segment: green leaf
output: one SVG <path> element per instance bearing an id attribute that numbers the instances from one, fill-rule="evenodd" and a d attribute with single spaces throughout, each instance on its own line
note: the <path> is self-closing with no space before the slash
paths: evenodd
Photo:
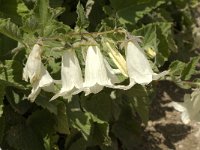
<path id="1" fill-rule="evenodd" d="M 31 128 L 23 124 L 17 124 L 19 125 L 12 126 L 9 130 L 6 137 L 6 140 L 9 145 L 10 146 L 15 149 L 20 150 L 44 150 L 44 147 L 42 141 L 39 139 Z"/>
<path id="2" fill-rule="evenodd" d="M 109 125 L 108 123 L 101 120 L 94 116 L 90 113 L 89 114 L 91 117 L 93 121 L 93 122 L 90 135 L 89 142 L 91 146 L 99 145 L 100 146 L 104 146 L 106 147 L 111 146 L 111 138 L 109 136 Z"/>
<path id="3" fill-rule="evenodd" d="M 35 101 L 35 103 L 43 108 L 47 109 L 48 111 L 54 114 L 57 114 L 58 112 L 57 106 L 56 106 L 54 102 L 49 102 L 49 97 L 48 97 L 44 95 L 42 95 L 40 94 Z"/>
<path id="4" fill-rule="evenodd" d="M 184 80 L 189 80 L 194 73 L 195 73 L 196 69 L 196 67 L 200 59 L 200 57 L 193 57 L 190 61 L 190 62 L 186 64 L 186 65 L 182 71 L 181 74 L 181 78 Z"/>
<path id="5" fill-rule="evenodd" d="M 86 150 L 87 141 L 83 138 L 79 138 L 79 139 L 73 142 L 69 148 L 69 150 Z"/>
<path id="6" fill-rule="evenodd" d="M 112 100 L 110 96 L 110 93 L 105 91 L 101 91 L 100 93 L 93 95 L 92 95 L 89 97 L 83 97 L 83 99 L 81 101 L 83 107 L 89 112 L 90 112 L 96 116 L 100 119 L 106 121 L 111 121 L 113 116 L 112 115 L 113 109 L 114 109 L 112 105 Z M 98 104 L 98 107 L 95 106 Z"/>
<path id="7" fill-rule="evenodd" d="M 70 115 L 69 114 L 69 119 L 72 126 L 74 128 L 81 132 L 83 136 L 87 141 L 90 134 L 91 130 L 91 126 L 90 117 L 84 113 L 79 111 L 73 111 L 73 109 Z"/>
<path id="8" fill-rule="evenodd" d="M 69 121 L 70 125 L 71 126 L 81 132 L 83 136 L 87 141 L 89 136 L 90 135 L 91 129 L 91 122 L 90 118 L 91 119 L 89 115 L 85 113 L 81 110 L 79 102 L 79 98 L 78 96 L 74 96 L 72 100 L 69 103 L 67 109 L 68 112 L 67 113 L 69 117 Z"/>
<path id="9" fill-rule="evenodd" d="M 62 36 L 66 36 L 66 35 L 70 30 L 71 32 L 71 28 L 67 25 L 66 25 L 61 22 L 55 21 L 53 21 L 47 25 L 46 26 L 44 30 L 44 35 L 49 37 L 56 38 L 54 37 L 58 37 L 62 38 Z M 57 41 L 53 40 L 55 41 L 51 41 L 49 42 L 54 42 L 54 43 Z M 60 43 L 60 45 L 62 44 L 64 43 Z"/>
<path id="10" fill-rule="evenodd" d="M 21 24 L 21 18 L 17 12 L 18 6 L 18 1 L 14 0 L 0 0 L 0 18 L 11 18 L 11 20 L 15 23 L 19 25 Z"/>
<path id="11" fill-rule="evenodd" d="M 137 85 L 135 86 L 131 89 L 128 92 L 127 90 L 127 95 L 129 98 L 129 99 L 135 110 L 139 115 L 143 122 L 143 123 L 147 124 L 147 122 L 149 118 L 149 107 L 150 103 L 149 96 L 146 90 L 143 86 Z"/>
<path id="12" fill-rule="evenodd" d="M 30 34 L 30 33 L 34 33 L 39 27 L 40 26 L 39 21 L 36 17 L 32 11 L 30 14 L 23 16 L 22 21 L 23 19 L 23 25 L 22 29 Z"/>
<path id="13" fill-rule="evenodd" d="M 0 60 L 2 61 L 8 59 L 12 58 L 11 57 L 11 53 L 13 49 L 17 47 L 17 42 L 14 40 L 2 34 L 0 34 Z"/>
<path id="14" fill-rule="evenodd" d="M 84 8 L 80 2 L 79 2 L 77 6 L 77 8 L 76 12 L 78 16 L 77 19 L 76 24 L 80 29 L 84 29 L 88 27 L 89 26 L 89 22 L 87 16 L 86 18 L 86 14 Z"/>
<path id="15" fill-rule="evenodd" d="M 159 43 L 157 38 L 156 29 L 156 24 L 149 24 L 147 25 L 146 25 L 139 29 L 133 31 L 133 34 L 139 36 L 143 36 L 142 45 L 142 47 L 146 50 L 148 50 L 150 48 L 157 52 L 158 50 L 157 48 Z"/>
<path id="16" fill-rule="evenodd" d="M 22 71 L 23 67 L 21 63 L 17 61 L 13 60 L 7 60 L 3 62 L 0 65 L 0 83 L 5 85 L 8 86 L 13 86 L 24 89 L 24 85 L 25 83 L 26 82 L 22 81 Z"/>
<path id="17" fill-rule="evenodd" d="M 136 148 L 138 145 L 140 141 L 140 133 L 141 131 L 140 124 L 141 123 L 137 122 L 137 119 L 133 117 L 132 111 L 131 108 L 124 105 L 123 106 L 123 107 L 120 114 L 119 120 L 113 123 L 111 130 L 112 133 L 119 139 L 122 144 L 122 149 L 132 150 Z M 125 101 L 125 99 L 122 100 Z"/>
<path id="18" fill-rule="evenodd" d="M 188 80 L 192 77 L 191 76 L 195 74 L 197 70 L 196 69 L 198 63 L 200 59 L 200 57 L 192 57 L 189 63 L 185 63 L 177 60 L 171 63 L 169 69 L 170 67 L 170 73 L 172 78 L 174 78 L 174 76 L 178 76 L 179 77 L 183 80 Z"/>
<path id="19" fill-rule="evenodd" d="M 54 132 L 54 127 L 56 123 L 55 116 L 46 110 L 40 110 L 33 112 L 29 117 L 27 120 L 27 123 L 39 137 L 43 138 L 48 135 L 49 135 Z"/>
<path id="20" fill-rule="evenodd" d="M 17 9 L 17 13 L 21 16 L 22 16 L 26 15 L 29 11 L 29 10 L 26 6 L 24 2 L 19 2 L 21 3 L 18 3 Z"/>
<path id="21" fill-rule="evenodd" d="M 117 14 L 119 18 L 120 23 L 125 24 L 129 23 L 130 24 L 134 24 L 138 22 L 138 20 L 142 19 L 144 15 L 148 14 L 149 13 L 159 6 L 165 2 L 162 0 L 156 1 L 158 0 L 151 0 L 146 3 L 135 5 L 136 4 L 128 5 L 128 6 L 118 10 L 117 13 Z"/>
<path id="22" fill-rule="evenodd" d="M 175 52 L 176 50 L 176 46 L 173 39 L 171 31 L 171 28 L 172 24 L 167 22 L 159 22 L 155 23 L 151 23 L 142 27 L 142 28 L 133 31 L 134 36 L 135 35 L 142 36 L 144 37 L 142 44 L 142 47 L 148 52 L 149 49 L 155 51 L 156 55 L 156 63 L 158 66 L 162 66 L 163 65 L 165 61 L 167 61 L 171 51 Z"/>
<path id="23" fill-rule="evenodd" d="M 177 60 L 175 61 L 173 61 L 170 65 L 169 67 L 170 73 L 172 76 L 180 76 L 182 71 L 186 65 L 185 63 Z"/>
<path id="24" fill-rule="evenodd" d="M 0 33 L 1 33 L 11 38 L 12 39 L 16 40 L 17 41 L 22 42 L 22 37 L 23 39 L 22 32 L 18 27 L 18 26 L 10 21 L 10 19 L 0 19 Z"/>

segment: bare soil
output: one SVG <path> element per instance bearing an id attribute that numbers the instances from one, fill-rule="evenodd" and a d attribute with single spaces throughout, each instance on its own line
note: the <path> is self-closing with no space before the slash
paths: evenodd
<path id="1" fill-rule="evenodd" d="M 171 107 L 170 104 L 173 101 L 179 101 L 177 102 L 183 101 L 183 97 L 185 93 L 190 93 L 191 91 L 181 89 L 172 83 L 165 81 L 158 83 L 158 93 L 155 99 L 152 103 L 150 110 L 150 119 L 146 128 L 145 129 L 142 139 L 142 145 L 137 149 L 142 150 L 200 150 L 200 124 L 193 122 L 190 123 L 186 125 L 181 122 L 181 117 L 180 112 L 178 112 Z"/>

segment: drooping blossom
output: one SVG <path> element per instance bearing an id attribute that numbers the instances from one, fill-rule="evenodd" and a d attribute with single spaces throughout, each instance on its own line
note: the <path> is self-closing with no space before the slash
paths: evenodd
<path id="1" fill-rule="evenodd" d="M 28 96 L 28 100 L 29 99 L 33 102 L 36 98 L 42 89 L 46 91 L 50 92 L 54 91 L 53 83 L 53 79 L 52 78 L 48 72 L 45 68 L 41 60 L 41 54 L 42 50 L 40 45 L 39 44 L 35 44 L 33 47 L 33 48 L 29 55 L 25 66 L 23 70 L 23 79 L 26 81 L 30 80 L 30 82 L 32 86 L 31 94 Z"/>
<path id="2" fill-rule="evenodd" d="M 118 82 L 117 77 L 113 71 L 111 67 L 108 63 L 104 58 L 98 46 L 89 46 L 86 57 L 85 66 L 85 80 L 83 84 L 83 87 L 86 94 L 87 95 L 91 93 L 93 93 L 95 94 L 99 92 L 103 89 L 104 85 L 106 87 L 115 88 L 115 86 L 114 84 Z"/>
<path id="3" fill-rule="evenodd" d="M 73 93 L 82 88 L 83 84 L 83 81 L 82 74 L 78 59 L 74 50 L 66 50 L 63 55 L 62 60 L 61 73 L 61 77 L 62 87 L 58 94 L 57 94 L 50 100 L 53 100 L 60 96 L 67 97 L 69 97 L 74 94 Z"/>
<path id="4" fill-rule="evenodd" d="M 141 48 L 137 42 L 134 42 L 130 41 L 127 43 L 126 52 L 126 62 L 127 66 L 128 74 L 130 80 L 130 84 L 125 88 L 127 89 L 131 88 L 135 83 L 143 85 L 149 84 L 152 80 L 156 80 L 163 76 L 167 74 L 167 72 L 165 71 L 159 74 L 154 73 L 148 60 L 144 53 L 143 49 Z"/>

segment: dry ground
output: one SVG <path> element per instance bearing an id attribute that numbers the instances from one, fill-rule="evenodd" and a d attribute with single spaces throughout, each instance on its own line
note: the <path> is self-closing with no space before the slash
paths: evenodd
<path id="1" fill-rule="evenodd" d="M 139 149 L 140 150 L 200 150 L 200 124 L 192 122 L 190 124 L 186 125 L 181 122 L 180 113 L 174 110 L 169 104 L 173 101 L 182 101 L 185 93 L 190 93 L 190 91 L 180 89 L 172 83 L 171 83 L 164 81 L 160 83 L 159 83 L 158 87 L 159 91 L 156 97 L 151 106 L 150 115 L 150 119 L 148 123 L 148 125 L 143 136 L 143 143 Z"/>

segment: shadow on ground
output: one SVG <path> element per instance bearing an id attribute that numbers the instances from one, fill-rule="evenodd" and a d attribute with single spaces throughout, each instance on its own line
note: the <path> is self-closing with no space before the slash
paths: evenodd
<path id="1" fill-rule="evenodd" d="M 150 119 L 146 128 L 145 129 L 142 139 L 143 139 L 142 144 L 138 149 L 141 150 L 167 150 L 171 149 L 173 150 L 178 149 L 176 143 L 186 138 L 191 132 L 192 127 L 190 125 L 186 125 L 181 122 L 179 112 L 176 112 L 173 108 L 169 106 L 169 103 L 173 101 L 177 101 L 179 102 L 183 101 L 183 97 L 185 93 L 190 93 L 190 91 L 188 90 L 184 90 L 180 88 L 173 83 L 166 81 L 159 82 L 159 83 L 157 88 L 158 90 L 157 94 L 150 107 Z M 185 150 L 184 148 L 180 150 Z"/>

